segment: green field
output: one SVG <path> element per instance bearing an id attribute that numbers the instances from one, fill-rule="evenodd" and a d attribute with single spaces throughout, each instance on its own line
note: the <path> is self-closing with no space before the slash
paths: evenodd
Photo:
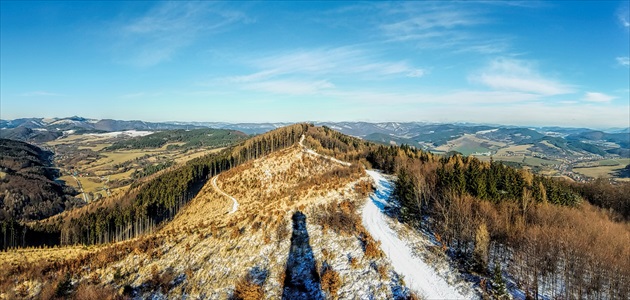
<path id="1" fill-rule="evenodd" d="M 532 166 L 537 166 L 552 165 L 560 163 L 558 161 L 543 159 L 535 157 L 526 157 L 524 161 L 525 164 Z"/>
<path id="2" fill-rule="evenodd" d="M 599 161 L 599 166 L 625 166 L 629 164 L 630 164 L 630 158 L 619 158 L 617 159 L 611 159 L 603 160 Z"/>
<path id="3" fill-rule="evenodd" d="M 467 143 L 453 149 L 454 150 L 459 152 L 466 156 L 470 155 L 474 153 L 482 153 L 488 152 L 492 151 L 488 148 L 482 147 L 482 146 L 469 143 Z"/>

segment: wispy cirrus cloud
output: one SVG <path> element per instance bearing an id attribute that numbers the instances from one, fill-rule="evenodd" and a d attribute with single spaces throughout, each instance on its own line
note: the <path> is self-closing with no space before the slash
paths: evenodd
<path id="1" fill-rule="evenodd" d="M 425 76 L 429 71 L 423 68 L 412 65 L 406 61 L 394 61 L 382 59 L 377 55 L 360 49 L 349 47 L 342 47 L 338 48 L 322 48 L 306 50 L 297 50 L 245 60 L 244 64 L 255 71 L 248 74 L 228 77 L 218 80 L 226 83 L 233 84 L 249 90 L 255 90 L 281 94 L 297 95 L 302 94 L 310 94 L 337 88 L 333 83 L 336 80 L 347 80 L 350 75 L 352 80 L 365 81 L 372 81 L 387 78 L 419 78 Z"/>
<path id="2" fill-rule="evenodd" d="M 630 57 L 616 57 L 616 60 L 619 65 L 626 67 L 630 67 Z"/>
<path id="3" fill-rule="evenodd" d="M 18 95 L 18 96 L 25 97 L 33 97 L 50 96 L 65 96 L 62 94 L 52 92 L 44 91 L 31 91 L 29 92 L 25 92 Z"/>
<path id="4" fill-rule="evenodd" d="M 602 93 L 596 92 L 586 92 L 582 100 L 590 102 L 605 103 L 607 103 L 611 101 L 616 98 L 616 97 Z"/>
<path id="5" fill-rule="evenodd" d="M 283 53 L 256 58 L 247 62 L 250 66 L 260 70 L 254 73 L 229 78 L 233 81 L 240 82 L 253 81 L 282 76 L 299 76 L 303 75 L 316 76 L 335 76 L 352 74 L 364 77 L 379 78 L 383 76 L 395 76 L 399 75 L 413 77 L 420 77 L 426 74 L 426 69 L 413 66 L 404 61 L 393 61 L 383 60 L 362 50 L 349 47 L 342 47 L 338 48 L 325 48 L 291 51 Z"/>
<path id="6" fill-rule="evenodd" d="M 218 3 L 206 2 L 164 2 L 157 4 L 143 15 L 121 23 L 114 26 L 115 44 L 115 52 L 118 61 L 125 63 L 143 67 L 152 66 L 171 59 L 177 51 L 188 46 L 201 36 L 221 32 L 236 23 L 250 21 L 243 12 L 222 8 Z"/>
<path id="7" fill-rule="evenodd" d="M 418 48 L 441 49 L 447 49 L 453 52 L 472 52 L 486 54 L 502 53 L 508 49 L 510 37 L 477 30 L 483 26 L 494 22 L 488 15 L 486 11 L 478 6 L 470 7 L 465 4 L 459 5 L 442 2 L 435 3 L 417 2 L 407 2 L 403 3 L 396 3 L 381 8 L 382 14 L 380 22 L 378 26 L 389 42 L 403 42 L 414 43 Z"/>
<path id="8" fill-rule="evenodd" d="M 509 58 L 499 58 L 490 62 L 488 66 L 479 72 L 470 76 L 469 79 L 473 82 L 479 83 L 496 90 L 521 92 L 547 96 L 566 94 L 574 92 L 574 87 L 560 82 L 556 80 L 547 78 L 537 71 L 534 64 L 528 61 Z"/>

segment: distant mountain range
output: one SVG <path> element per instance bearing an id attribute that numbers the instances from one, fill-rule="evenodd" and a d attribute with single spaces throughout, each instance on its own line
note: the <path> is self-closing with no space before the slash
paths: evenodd
<path id="1" fill-rule="evenodd" d="M 553 150 L 560 155 L 586 153 L 601 155 L 614 154 L 626 157 L 630 155 L 630 128 L 616 128 L 604 131 L 585 128 L 543 127 L 524 127 L 462 123 L 442 124 L 415 122 L 382 122 L 378 123 L 360 122 L 311 122 L 316 125 L 328 127 L 346 134 L 385 144 L 407 144 L 431 150 L 447 144 L 454 140 L 471 137 L 487 142 L 486 145 L 474 149 L 494 149 L 487 143 L 498 142 L 514 145 L 532 144 L 541 149 Z M 260 134 L 289 124 L 291 123 L 236 123 L 214 122 L 163 122 L 157 123 L 135 120 L 129 121 L 106 119 L 97 120 L 74 116 L 67 118 L 27 118 L 11 120 L 0 120 L 0 137 L 38 143 L 49 141 L 64 135 L 99 132 L 111 132 L 131 130 L 156 131 L 180 129 L 210 128 L 235 130 L 250 134 Z"/>

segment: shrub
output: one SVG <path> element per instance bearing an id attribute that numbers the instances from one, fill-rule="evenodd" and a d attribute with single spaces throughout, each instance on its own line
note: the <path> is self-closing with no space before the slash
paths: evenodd
<path id="1" fill-rule="evenodd" d="M 387 268 L 384 264 L 380 264 L 377 268 L 377 270 L 382 280 L 383 279 L 387 279 L 389 276 L 387 269 Z"/>
<path id="2" fill-rule="evenodd" d="M 117 295 L 115 290 L 111 287 L 105 286 L 101 286 L 90 284 L 83 284 L 79 285 L 74 296 L 74 299 L 81 300 L 97 299 L 100 300 L 108 300 L 121 299 L 121 297 Z"/>
<path id="3" fill-rule="evenodd" d="M 65 277 L 58 281 L 56 286 L 54 295 L 57 297 L 62 298 L 60 297 L 65 297 L 71 294 L 72 290 L 72 288 L 71 277 L 69 273 L 65 273 Z"/>
<path id="4" fill-rule="evenodd" d="M 362 232 L 359 236 L 359 238 L 362 244 L 364 249 L 364 253 L 367 258 L 373 258 L 371 259 L 380 258 L 384 255 L 380 249 L 380 241 L 375 241 L 368 233 L 364 232 Z"/>
<path id="5" fill-rule="evenodd" d="M 355 257 L 350 256 L 349 259 L 350 264 L 353 269 L 357 269 L 359 267 L 358 263 L 358 259 Z"/>
<path id="6" fill-rule="evenodd" d="M 280 242 L 284 240 L 288 237 L 290 233 L 287 220 L 283 217 L 280 218 L 279 224 L 276 231 L 276 235 L 278 240 L 278 242 Z"/>
<path id="7" fill-rule="evenodd" d="M 322 204 L 313 209 L 316 223 L 322 227 L 324 231 L 331 228 L 336 234 L 349 235 L 354 234 L 360 223 L 360 218 L 355 212 L 354 204 L 349 201 L 344 201 L 338 204 L 336 203 L 330 203 L 326 205 Z"/>
<path id="8" fill-rule="evenodd" d="M 264 291 L 261 284 L 257 284 L 254 280 L 253 277 L 248 275 L 243 278 L 237 282 L 234 293 L 232 299 L 239 300 L 253 300 L 264 299 Z"/>
<path id="9" fill-rule="evenodd" d="M 341 280 L 339 274 L 335 271 L 328 265 L 324 263 L 325 267 L 321 277 L 321 286 L 323 291 L 327 292 L 330 297 L 335 299 L 337 298 L 337 294 L 341 286 Z"/>

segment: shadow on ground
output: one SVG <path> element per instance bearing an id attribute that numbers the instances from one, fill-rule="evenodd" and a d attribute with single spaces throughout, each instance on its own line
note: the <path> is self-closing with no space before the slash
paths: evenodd
<path id="1" fill-rule="evenodd" d="M 323 299 L 323 294 L 321 288 L 320 278 L 316 268 L 314 256 L 309 241 L 309 237 L 306 225 L 306 217 L 303 213 L 298 211 L 293 216 L 293 231 L 291 239 L 291 246 L 289 256 L 287 261 L 284 285 L 282 299 Z"/>

